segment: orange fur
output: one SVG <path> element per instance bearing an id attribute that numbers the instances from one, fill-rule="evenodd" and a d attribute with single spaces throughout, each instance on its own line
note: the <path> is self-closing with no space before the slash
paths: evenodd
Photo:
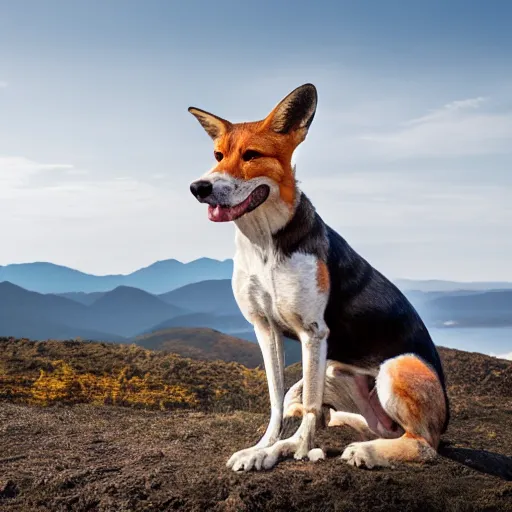
<path id="1" fill-rule="evenodd" d="M 317 284 L 319 291 L 325 293 L 329 291 L 330 284 L 330 280 L 329 271 L 327 265 L 322 260 L 318 260 L 317 265 Z"/>
<path id="2" fill-rule="evenodd" d="M 262 176 L 267 176 L 275 181 L 279 186 L 281 199 L 293 209 L 296 196 L 295 178 L 291 162 L 292 155 L 295 149 L 302 140 L 300 132 L 292 132 L 288 134 L 279 134 L 269 128 L 267 119 L 261 121 L 228 125 L 226 132 L 215 141 L 215 151 L 222 153 L 223 159 L 213 168 L 212 172 L 221 171 L 230 174 L 234 177 L 247 180 Z M 242 155 L 248 150 L 254 150 L 264 155 L 254 160 L 244 161 Z"/>
<path id="3" fill-rule="evenodd" d="M 217 164 L 211 171 L 226 173 L 238 179 L 249 180 L 260 177 L 268 177 L 278 185 L 280 198 L 292 211 L 295 206 L 297 193 L 295 177 L 291 159 L 296 148 L 305 138 L 316 111 L 317 97 L 316 88 L 311 84 L 304 84 L 290 93 L 280 102 L 275 107 L 265 119 L 253 122 L 233 123 L 193 106 L 188 109 L 198 120 L 206 131 L 214 141 Z M 248 150 L 259 154 L 244 159 L 244 155 Z"/>
<path id="4" fill-rule="evenodd" d="M 422 440 L 417 440 L 406 435 L 395 439 L 380 439 L 349 445 L 341 457 L 352 465 L 369 468 L 389 466 L 397 462 L 424 462 L 433 459 L 436 453 L 429 445 Z"/>
<path id="5" fill-rule="evenodd" d="M 392 390 L 395 397 L 394 411 L 386 411 L 398 421 L 405 431 L 405 438 L 426 442 L 433 447 L 437 449 L 446 413 L 446 405 L 440 381 L 434 371 L 416 356 L 409 355 L 397 358 L 389 368 L 389 372 L 392 382 Z"/>
<path id="6" fill-rule="evenodd" d="M 369 467 L 388 466 L 394 462 L 419 462 L 429 460 L 435 456 L 446 415 L 446 402 L 441 384 L 435 372 L 417 356 L 408 354 L 387 361 L 379 372 L 387 372 L 390 382 L 391 390 L 383 406 L 387 414 L 401 426 L 404 432 L 401 437 L 392 439 L 381 439 L 348 445 L 341 458 L 352 465 Z M 377 386 L 381 385 L 377 376 Z"/>
<path id="7" fill-rule="evenodd" d="M 372 446 L 380 458 L 386 461 L 407 461 L 409 462 L 421 460 L 421 446 L 420 442 L 406 435 L 396 439 L 380 439 L 373 441 Z"/>
<path id="8" fill-rule="evenodd" d="M 396 396 L 407 404 L 410 413 L 416 421 L 420 419 L 422 413 L 421 406 L 416 399 L 415 391 L 423 386 L 425 381 L 434 382 L 438 380 L 434 372 L 423 363 L 422 361 L 415 357 L 405 357 L 397 360 L 394 366 L 391 367 L 390 373 L 393 380 L 393 391 Z"/>

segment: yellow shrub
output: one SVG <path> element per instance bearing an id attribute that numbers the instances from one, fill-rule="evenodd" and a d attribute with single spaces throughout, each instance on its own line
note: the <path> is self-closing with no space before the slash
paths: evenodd
<path id="1" fill-rule="evenodd" d="M 71 401 L 76 391 L 76 387 L 73 369 L 67 364 L 62 361 L 53 362 L 54 368 L 54 372 L 46 372 L 41 369 L 39 378 L 34 382 L 31 388 L 33 400 L 37 403 L 44 405 L 54 402 L 67 402 Z"/>
<path id="2" fill-rule="evenodd" d="M 199 403 L 194 393 L 187 386 L 169 385 L 157 378 L 153 378 L 149 373 L 142 378 L 135 376 L 127 378 L 128 368 L 124 368 L 117 376 L 97 376 L 89 373 L 79 374 L 75 372 L 71 366 L 62 361 L 54 361 L 53 365 L 54 369 L 50 372 L 41 371 L 38 379 L 31 385 L 31 402 L 40 405 L 49 405 L 56 402 L 69 403 L 111 404 L 115 405 L 157 407 L 162 409 L 176 407 L 195 407 Z"/>

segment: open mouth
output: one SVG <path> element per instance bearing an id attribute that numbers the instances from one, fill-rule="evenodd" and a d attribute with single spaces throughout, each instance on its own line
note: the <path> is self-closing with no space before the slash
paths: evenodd
<path id="1" fill-rule="evenodd" d="M 215 205 L 209 205 L 208 210 L 208 216 L 211 221 L 218 222 L 226 222 L 235 220 L 258 207 L 267 199 L 270 192 L 270 187 L 267 185 L 260 185 L 252 191 L 250 195 L 243 201 L 237 205 L 233 206 Z"/>

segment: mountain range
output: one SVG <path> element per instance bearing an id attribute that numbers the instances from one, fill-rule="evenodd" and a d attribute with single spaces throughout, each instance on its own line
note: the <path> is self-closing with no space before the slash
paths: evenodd
<path id="1" fill-rule="evenodd" d="M 50 264 L 9 265 L 0 269 L 0 336 L 20 337 L 40 340 L 77 338 L 125 343 L 132 341 L 163 345 L 169 350 L 179 349 L 181 354 L 201 350 L 192 339 L 198 335 L 206 352 L 215 352 L 214 347 L 204 341 L 207 337 L 199 333 L 198 329 L 204 329 L 224 335 L 257 343 L 253 329 L 240 312 L 234 297 L 231 284 L 232 260 L 221 262 L 204 258 L 187 264 L 172 260 L 157 263 L 128 275 L 106 276 L 94 276 Z M 442 281 L 427 281 L 423 282 L 404 280 L 397 282 L 429 327 L 512 327 L 512 284 L 508 290 L 505 283 L 487 283 L 497 288 L 480 290 L 481 283 L 461 283 Z M 287 363 L 300 360 L 300 343 L 285 339 Z M 180 330 L 182 336 L 187 329 L 193 334 L 177 341 L 175 334 Z M 164 332 L 164 344 L 161 338 L 150 338 Z M 15 282 L 3 280 L 7 277 L 14 278 Z M 125 283 L 136 283 L 140 286 L 130 286 Z M 50 289 L 52 293 L 40 291 Z"/>
<path id="2" fill-rule="evenodd" d="M 152 294 L 140 289 L 126 286 L 119 286 L 107 292 L 72 292 L 60 294 L 44 294 L 27 290 L 9 282 L 0 282 L 0 335 L 44 339 L 65 339 L 78 337 L 94 340 L 127 341 L 137 336 L 157 331 L 181 327 L 193 328 L 200 327 L 208 328 L 256 342 L 252 328 L 240 312 L 234 298 L 230 280 L 220 279 L 192 283 L 163 294 Z M 404 292 L 430 327 L 452 326 L 467 327 L 512 326 L 512 290 L 429 292 L 414 290 Z"/>
<path id="3" fill-rule="evenodd" d="M 94 292 L 109 291 L 119 286 L 128 286 L 136 288 L 155 294 L 164 293 L 190 283 L 211 279 L 223 279 L 230 278 L 232 274 L 233 264 L 231 259 L 220 261 L 208 258 L 201 258 L 187 263 L 183 263 L 174 259 L 159 261 L 149 266 L 125 275 L 111 275 L 99 276 L 85 273 L 67 267 L 44 262 L 13 264 L 5 266 L 0 266 L 0 282 L 7 281 L 31 291 L 36 291 L 41 293 Z"/>
<path id="4" fill-rule="evenodd" d="M 231 279 L 234 262 L 230 259 L 222 261 L 208 258 L 201 258 L 186 264 L 174 259 L 163 260 L 125 275 L 107 275 L 101 276 L 89 274 L 67 267 L 45 262 L 25 263 L 0 266 L 0 282 L 7 281 L 31 291 L 42 293 L 66 294 L 73 293 L 77 294 L 109 291 L 119 286 L 127 286 L 137 288 L 153 294 L 163 294 L 188 284 L 208 280 Z M 437 280 L 423 280 L 395 279 L 395 284 L 402 290 L 415 290 L 425 292 L 484 291 L 489 290 L 512 289 L 512 282 L 461 282 Z"/>
<path id="5" fill-rule="evenodd" d="M 162 301 L 155 296 L 138 289 L 126 287 L 119 287 L 101 296 L 88 306 L 67 298 L 51 294 L 42 294 L 26 290 L 9 282 L 1 282 L 0 287 L 0 331 L 8 336 L 23 337 L 34 339 L 66 339 L 79 337 L 94 340 L 122 341 L 142 332 L 163 320 L 185 313 L 182 308 Z"/>

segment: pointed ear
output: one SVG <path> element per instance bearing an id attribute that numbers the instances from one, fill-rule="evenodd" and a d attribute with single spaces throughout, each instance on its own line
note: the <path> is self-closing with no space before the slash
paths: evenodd
<path id="1" fill-rule="evenodd" d="M 210 137 L 214 140 L 222 136 L 230 129 L 232 125 L 230 122 L 212 114 L 197 108 L 193 107 L 189 107 L 188 111 L 196 117 L 199 122 L 203 127 Z"/>
<path id="2" fill-rule="evenodd" d="M 282 100 L 267 117 L 265 121 L 273 131 L 283 134 L 302 129 L 305 131 L 304 136 L 305 136 L 309 127 L 313 120 L 316 111 L 317 101 L 317 91 L 314 85 L 310 84 L 306 84 L 297 88 Z"/>

